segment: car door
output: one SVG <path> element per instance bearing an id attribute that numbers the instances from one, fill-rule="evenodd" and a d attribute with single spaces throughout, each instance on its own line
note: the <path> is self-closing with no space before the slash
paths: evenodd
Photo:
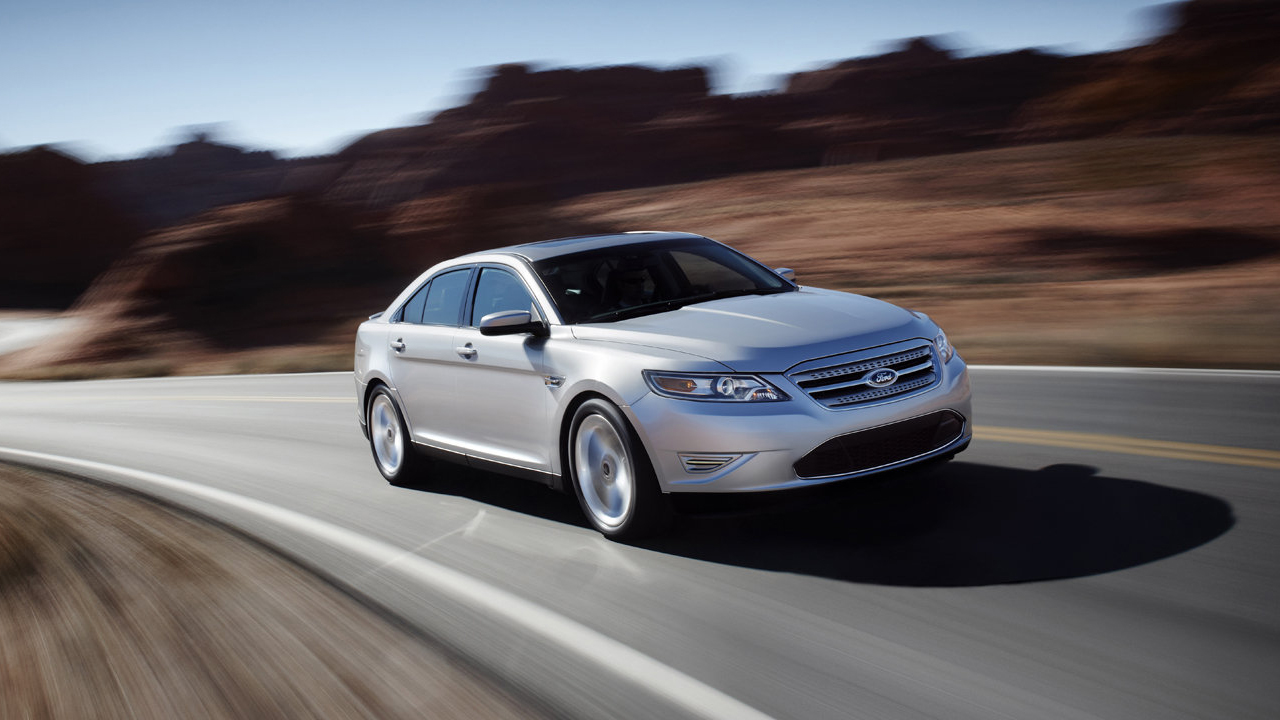
<path id="1" fill-rule="evenodd" d="M 468 312 L 468 319 L 455 335 L 454 343 L 462 359 L 456 368 L 456 403 L 466 411 L 451 413 L 459 434 L 465 436 L 469 454 L 484 460 L 540 471 L 549 471 L 555 442 L 548 442 L 548 427 L 551 399 L 545 378 L 543 358 L 546 338 L 528 335 L 483 336 L 478 329 L 481 319 L 491 313 L 512 310 L 529 310 L 537 318 L 543 317 L 526 284 L 512 268 L 493 265 L 479 267 Z"/>
<path id="2" fill-rule="evenodd" d="M 468 443 L 454 417 L 458 410 L 453 385 L 454 364 L 461 359 L 453 342 L 461 321 L 473 268 L 467 267 L 447 270 L 434 276 L 410 297 L 390 324 L 387 337 L 390 348 L 389 370 L 401 401 L 411 436 L 417 442 L 456 452 L 464 452 Z"/>

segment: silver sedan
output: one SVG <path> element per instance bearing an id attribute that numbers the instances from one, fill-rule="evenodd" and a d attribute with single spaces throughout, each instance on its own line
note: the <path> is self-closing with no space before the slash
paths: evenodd
<path id="1" fill-rule="evenodd" d="M 475 253 L 439 263 L 417 278 L 382 312 L 360 326 L 355 340 L 355 378 L 360 420 L 380 472 L 393 484 L 422 479 L 431 455 L 531 479 L 575 494 L 591 524 L 607 537 L 631 540 L 663 530 L 670 518 L 673 493 L 766 493 L 839 481 L 951 456 L 968 446 L 973 428 L 967 368 L 938 326 L 926 316 L 869 297 L 796 285 L 792 271 L 771 269 L 716 241 L 686 233 L 638 232 L 560 239 Z"/>

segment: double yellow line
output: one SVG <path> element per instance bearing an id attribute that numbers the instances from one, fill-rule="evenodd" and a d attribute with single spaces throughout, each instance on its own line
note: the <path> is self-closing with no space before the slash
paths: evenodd
<path id="1" fill-rule="evenodd" d="M 975 426 L 975 439 L 1033 445 L 1112 452 L 1136 455 L 1274 469 L 1280 469 L 1280 452 L 1268 450 L 1145 439 L 1077 432 L 1034 430 L 989 426 Z"/>

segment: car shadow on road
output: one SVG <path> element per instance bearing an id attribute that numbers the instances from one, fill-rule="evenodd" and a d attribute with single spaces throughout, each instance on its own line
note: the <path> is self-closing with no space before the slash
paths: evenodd
<path id="1" fill-rule="evenodd" d="M 489 505 L 561 523 L 585 528 L 589 526 L 572 494 L 559 492 L 539 483 L 489 472 L 442 460 L 433 460 L 427 478 L 406 488 L 432 493 L 466 498 Z"/>
<path id="2" fill-rule="evenodd" d="M 1231 505 L 1215 497 L 1145 482 L 1097 476 L 1095 468 L 1078 465 L 1055 465 L 1036 471 L 954 462 L 931 471 L 905 475 L 872 487 L 849 487 L 802 507 L 774 513 L 682 518 L 669 534 L 642 544 L 652 550 L 717 563 L 881 585 L 957 587 L 1013 583 L 1088 576 L 1132 567 L 1180 554 L 1219 537 L 1235 524 Z"/>

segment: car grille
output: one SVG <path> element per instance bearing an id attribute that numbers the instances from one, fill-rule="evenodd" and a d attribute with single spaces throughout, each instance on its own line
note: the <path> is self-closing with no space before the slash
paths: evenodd
<path id="1" fill-rule="evenodd" d="M 964 418 L 953 411 L 947 410 L 837 437 L 827 441 L 796 462 L 793 467 L 798 477 L 809 479 L 857 473 L 895 464 L 921 456 L 945 447 L 959 438 L 964 428 Z"/>
<path id="2" fill-rule="evenodd" d="M 932 386 L 939 379 L 935 369 L 933 346 L 926 341 L 914 341 L 877 349 L 816 360 L 801 364 L 787 373 L 788 377 L 819 403 L 831 409 L 842 409 L 890 399 Z M 895 376 L 889 383 L 877 387 L 876 376 L 890 369 Z"/>

